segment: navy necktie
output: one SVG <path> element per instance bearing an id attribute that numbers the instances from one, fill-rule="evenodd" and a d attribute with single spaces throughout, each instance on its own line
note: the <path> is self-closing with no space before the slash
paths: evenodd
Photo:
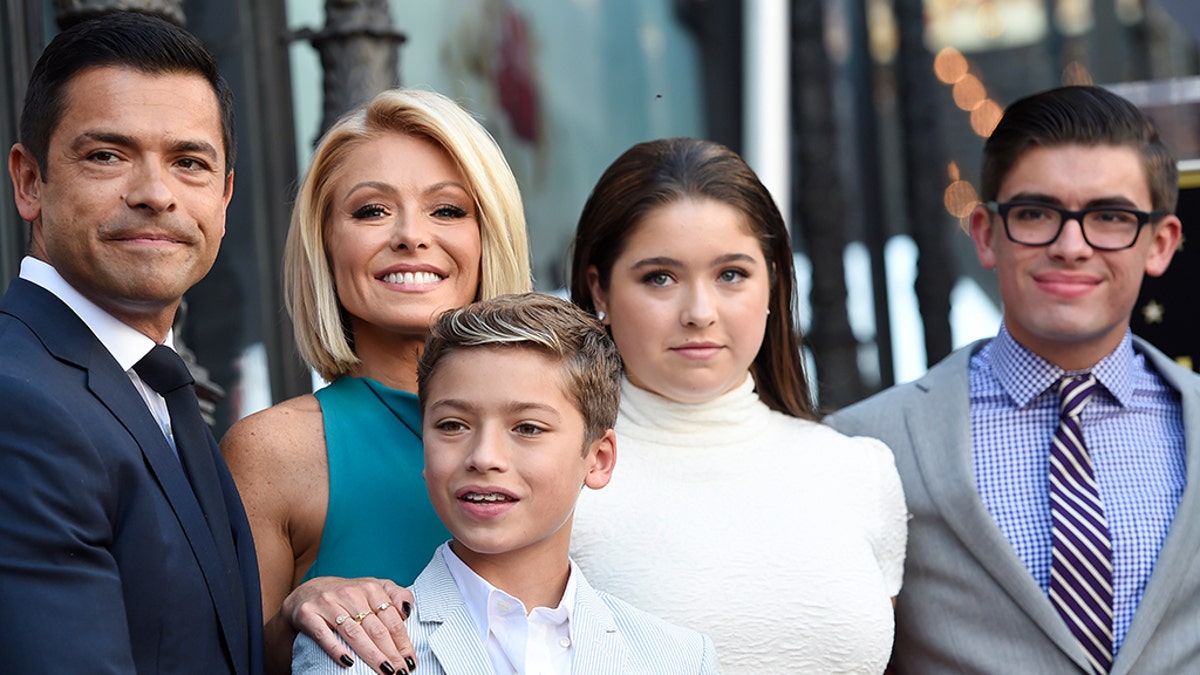
<path id="1" fill-rule="evenodd" d="M 1109 673 L 1113 659 L 1113 630 L 1112 551 L 1109 531 L 1090 455 L 1086 447 L 1080 423 L 1080 414 L 1100 386 L 1091 374 L 1065 378 L 1059 383 L 1060 405 L 1060 424 L 1055 434 L 1051 450 L 1050 489 L 1052 525 L 1052 555 L 1049 597 L 1078 641 L 1096 673 Z"/>
<path id="2" fill-rule="evenodd" d="M 245 601 L 233 536 L 210 440 L 211 436 L 201 415 L 190 372 L 176 352 L 165 346 L 157 345 L 133 367 L 139 377 L 166 400 L 177 453 L 207 522 L 232 591 L 236 607 L 244 608 Z"/>

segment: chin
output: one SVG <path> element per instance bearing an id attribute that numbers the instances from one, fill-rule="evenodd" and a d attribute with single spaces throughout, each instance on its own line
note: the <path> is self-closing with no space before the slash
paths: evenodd
<path id="1" fill-rule="evenodd" d="M 466 537 L 456 537 L 456 539 L 462 547 L 471 553 L 478 555 L 487 555 L 491 556 L 505 554 L 517 548 L 503 541 L 490 540 L 482 538 Z"/>

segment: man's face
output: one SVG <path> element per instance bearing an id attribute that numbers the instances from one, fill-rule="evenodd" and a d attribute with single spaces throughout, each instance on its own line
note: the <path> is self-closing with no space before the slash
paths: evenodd
<path id="1" fill-rule="evenodd" d="M 1145 273 L 1156 277 L 1165 271 L 1180 239 L 1180 221 L 1173 215 L 1142 228 L 1133 247 L 1116 251 L 1095 250 L 1085 242 L 1079 221 L 1067 220 L 1058 238 L 1048 246 L 1034 247 L 1008 241 L 1000 216 L 980 206 L 971 215 L 971 232 L 981 264 L 997 272 L 1006 326 L 1019 343 L 1054 364 L 1069 370 L 1089 368 L 1115 348 L 1125 333 Z M 1000 185 L 996 201 L 1032 200 L 1076 210 L 1099 205 L 1120 206 L 1145 211 L 1153 210 L 1148 184 L 1138 152 L 1133 147 L 1064 145 L 1032 148 L 1023 154 Z"/>
<path id="2" fill-rule="evenodd" d="M 31 253 L 52 265 L 72 286 L 109 313 L 156 339 L 166 334 L 182 294 L 206 274 L 214 262 L 224 230 L 226 208 L 232 193 L 232 174 L 227 176 L 219 106 L 210 84 L 200 75 L 175 73 L 153 75 L 122 67 L 96 67 L 79 72 L 66 86 L 63 117 L 49 141 L 46 175 L 42 175 L 33 157 L 20 145 L 13 147 L 9 164 L 21 216 L 33 223 Z"/>

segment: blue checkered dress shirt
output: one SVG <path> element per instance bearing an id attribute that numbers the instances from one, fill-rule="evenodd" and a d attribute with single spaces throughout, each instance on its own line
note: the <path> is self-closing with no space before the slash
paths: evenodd
<path id="1" fill-rule="evenodd" d="M 1144 591 L 1186 483 L 1184 431 L 1179 393 L 1162 380 L 1134 348 L 1128 331 L 1119 346 L 1092 369 L 1102 387 L 1082 413 L 1083 434 L 1093 463 L 1112 539 L 1114 563 L 1114 654 L 1119 649 Z M 1066 372 L 1025 349 L 1001 326 L 998 336 L 973 355 L 970 364 L 970 396 L 975 477 L 981 499 L 1027 569 L 1045 593 L 1048 589 L 1051 560 L 1051 522 L 1048 481 L 1050 445 L 1059 419 L 1059 401 L 1054 385 Z"/>

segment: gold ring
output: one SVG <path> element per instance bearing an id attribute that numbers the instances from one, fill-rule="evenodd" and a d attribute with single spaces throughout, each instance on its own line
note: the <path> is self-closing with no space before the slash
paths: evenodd
<path id="1" fill-rule="evenodd" d="M 344 622 L 350 618 L 349 615 L 342 614 L 335 618 L 335 624 L 338 626 L 342 625 Z"/>
<path id="2" fill-rule="evenodd" d="M 375 613 L 380 613 L 393 605 L 389 602 L 384 602 L 374 609 Z"/>
<path id="3" fill-rule="evenodd" d="M 357 614 L 351 617 L 356 623 L 360 623 L 368 616 L 373 612 L 368 611 L 364 611 Z"/>

